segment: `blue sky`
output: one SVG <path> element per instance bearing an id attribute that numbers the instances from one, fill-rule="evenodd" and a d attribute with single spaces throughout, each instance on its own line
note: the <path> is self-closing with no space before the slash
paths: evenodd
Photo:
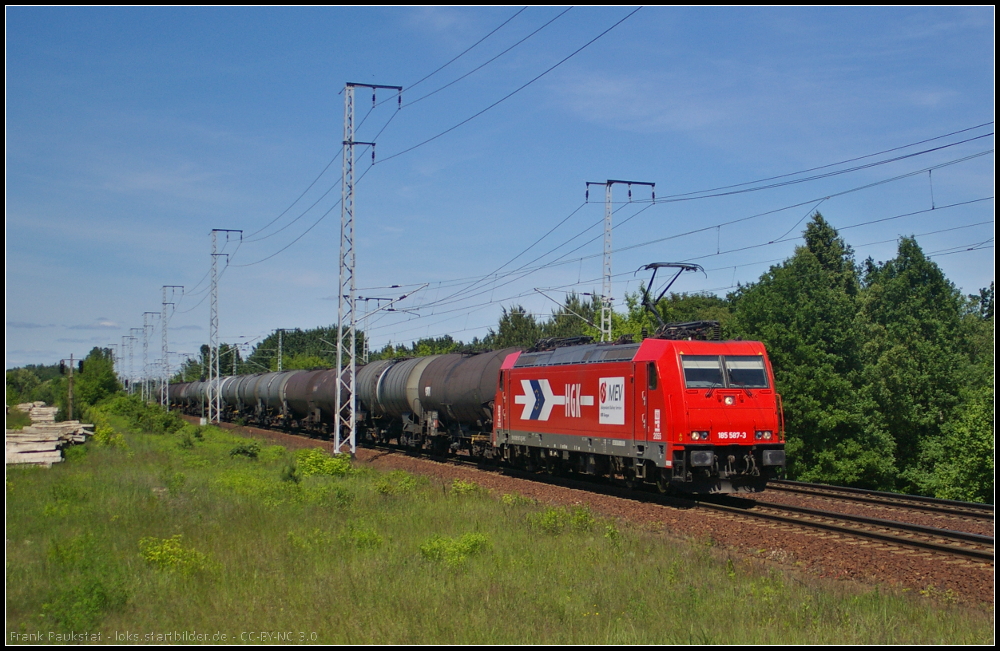
<path id="1" fill-rule="evenodd" d="M 242 229 L 245 237 L 224 244 L 229 261 L 219 284 L 220 339 L 251 344 L 275 329 L 335 324 L 345 81 L 404 86 L 402 110 L 392 92 L 356 93 L 356 141 L 377 141 L 375 166 L 368 149 L 357 147 L 356 238 L 359 295 L 391 297 L 429 283 L 400 304 L 410 311 L 377 316 L 370 327 L 374 346 L 448 334 L 465 342 L 495 326 L 502 307 L 517 304 L 543 316 L 556 306 L 540 293 L 601 292 L 604 192 L 596 187 L 585 205 L 585 182 L 615 179 L 656 182 L 656 204 L 646 188 L 615 186 L 614 301 L 639 288 L 638 267 L 652 261 L 692 261 L 707 270 L 680 278 L 674 290 L 725 294 L 793 254 L 806 220 L 816 206 L 863 258 L 893 258 L 898 236 L 913 235 L 963 293 L 974 293 L 994 280 L 994 8 L 643 8 L 582 49 L 635 8 L 67 8 L 15 7 L 6 9 L 6 365 L 52 362 L 121 340 L 143 322 L 143 312 L 161 310 L 161 285 L 184 285 L 168 327 L 172 366 L 208 340 L 209 302 L 206 298 L 211 229 Z M 150 340 L 150 359 L 160 357 L 159 325 Z M 141 345 L 134 347 L 133 373 L 139 373 Z M 701 191 L 747 183 L 722 194 Z"/>

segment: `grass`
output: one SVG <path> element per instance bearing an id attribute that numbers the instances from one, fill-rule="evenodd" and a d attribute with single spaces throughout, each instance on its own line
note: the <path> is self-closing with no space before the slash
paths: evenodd
<path id="1" fill-rule="evenodd" d="M 6 429 L 22 429 L 32 424 L 28 413 L 22 411 L 16 407 L 9 407 L 6 417 Z"/>
<path id="2" fill-rule="evenodd" d="M 7 642 L 38 632 L 102 634 L 99 641 L 147 642 L 156 640 L 121 638 L 123 632 L 199 635 L 196 641 L 289 642 L 356 644 L 992 644 L 993 614 L 880 590 L 841 593 L 760 571 L 707 546 L 666 541 L 661 535 L 594 517 L 588 510 L 542 506 L 518 495 L 495 496 L 468 481 L 442 484 L 398 471 L 380 474 L 310 450 L 297 453 L 238 438 L 215 428 L 175 427 L 149 418 L 163 433 L 145 433 L 131 420 L 109 416 L 97 424 L 115 431 L 52 468 L 7 470 Z"/>

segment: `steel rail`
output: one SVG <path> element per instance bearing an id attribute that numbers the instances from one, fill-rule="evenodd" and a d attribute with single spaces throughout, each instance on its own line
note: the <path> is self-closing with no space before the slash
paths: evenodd
<path id="1" fill-rule="evenodd" d="M 765 512 L 759 505 L 752 510 L 699 499 L 698 505 L 707 509 L 830 531 L 852 536 L 872 539 L 899 546 L 914 547 L 955 556 L 961 556 L 991 563 L 994 561 L 993 538 L 989 537 L 884 520 L 874 519 L 789 506 L 768 504 L 765 508 L 777 511 L 783 510 L 814 518 L 822 518 L 828 522 L 810 520 L 792 516 Z M 989 547 L 989 550 L 965 547 L 900 536 L 902 532 L 917 533 L 933 538 L 962 541 Z M 839 520 L 897 531 L 894 533 L 885 533 L 859 527 L 852 527 L 834 523 Z"/>
<path id="2" fill-rule="evenodd" d="M 989 505 L 870 490 L 783 480 L 772 480 L 768 482 L 768 489 L 788 492 L 842 499 L 884 506 L 900 507 L 936 513 L 966 517 L 983 520 L 994 520 L 994 506 Z"/>

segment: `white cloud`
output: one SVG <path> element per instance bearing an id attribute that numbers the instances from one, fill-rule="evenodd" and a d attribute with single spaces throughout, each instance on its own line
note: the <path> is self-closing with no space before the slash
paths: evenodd
<path id="1" fill-rule="evenodd" d="M 119 324 L 105 317 L 101 317 L 89 324 L 68 325 L 67 328 L 73 330 L 116 330 L 122 328 Z"/>

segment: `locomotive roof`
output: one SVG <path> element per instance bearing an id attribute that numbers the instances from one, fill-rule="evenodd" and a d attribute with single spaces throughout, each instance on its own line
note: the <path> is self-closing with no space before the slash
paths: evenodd
<path id="1" fill-rule="evenodd" d="M 612 344 L 604 343 L 562 347 L 553 350 L 519 354 L 511 368 L 523 368 L 575 364 L 586 364 L 640 360 L 656 360 L 669 349 L 678 354 L 763 354 L 763 346 L 759 342 L 736 340 L 713 341 L 646 339 L 643 343 L 621 344 Z M 643 353 L 637 354 L 644 345 Z"/>
<path id="2" fill-rule="evenodd" d="M 548 351 L 532 353 L 521 353 L 515 363 L 514 368 L 571 364 L 595 363 L 632 360 L 639 348 L 640 344 L 613 345 L 609 344 L 589 344 L 591 345 L 570 346 Z"/>

